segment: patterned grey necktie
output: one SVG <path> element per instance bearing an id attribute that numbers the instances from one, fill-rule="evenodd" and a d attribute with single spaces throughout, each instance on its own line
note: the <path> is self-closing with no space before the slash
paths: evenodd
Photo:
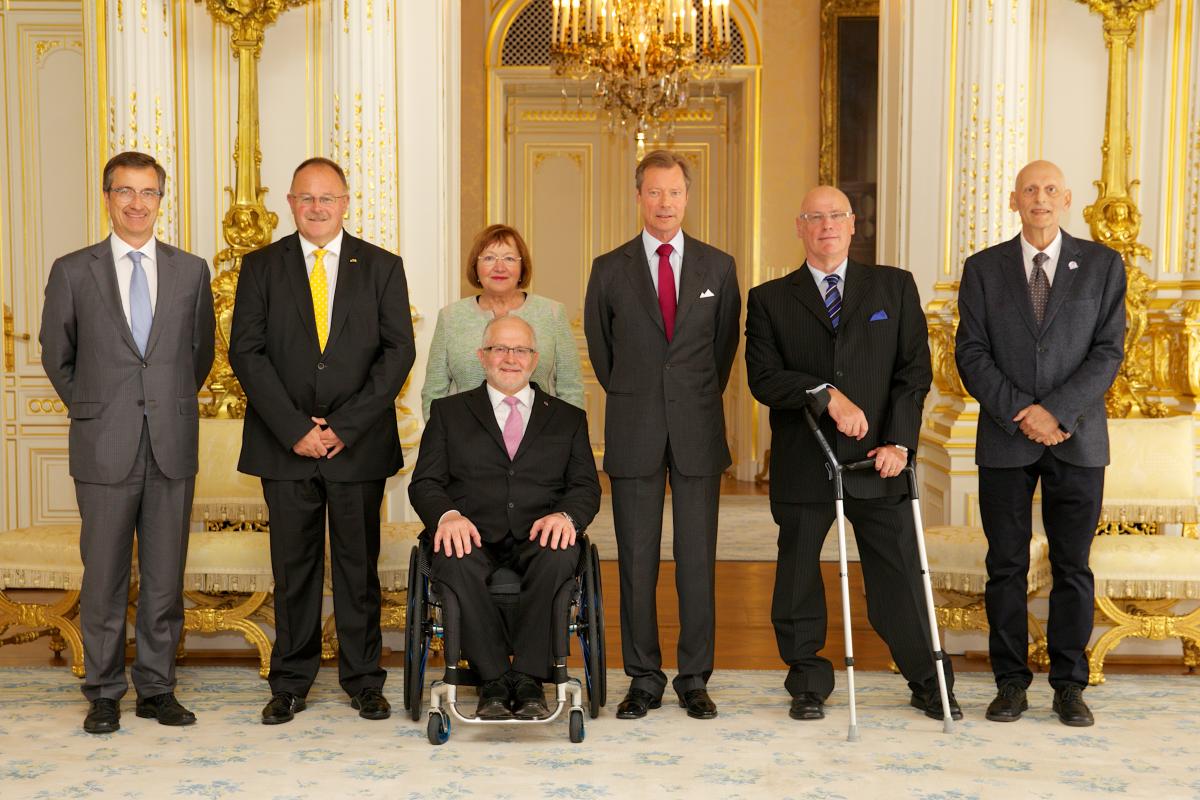
<path id="1" fill-rule="evenodd" d="M 1028 285 L 1035 318 L 1039 326 L 1043 323 L 1050 287 L 1049 279 L 1043 267 L 1044 263 L 1049 260 L 1049 256 L 1043 252 L 1038 252 L 1033 257 L 1033 266 L 1029 280 Z"/>

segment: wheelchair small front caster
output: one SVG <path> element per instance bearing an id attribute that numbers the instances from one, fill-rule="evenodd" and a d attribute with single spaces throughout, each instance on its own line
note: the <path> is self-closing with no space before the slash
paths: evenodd
<path id="1" fill-rule="evenodd" d="M 447 715 L 440 711 L 433 711 L 429 714 L 427 726 L 427 736 L 430 743 L 435 746 L 444 744 L 448 740 L 450 733 L 450 721 Z"/>
<path id="2" fill-rule="evenodd" d="M 569 719 L 569 738 L 572 743 L 582 743 L 585 737 L 585 731 L 584 716 L 582 710 L 575 709 L 570 712 Z"/>

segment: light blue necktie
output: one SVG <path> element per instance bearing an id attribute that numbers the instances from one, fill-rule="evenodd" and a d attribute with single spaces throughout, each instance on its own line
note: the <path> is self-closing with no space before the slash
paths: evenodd
<path id="1" fill-rule="evenodd" d="M 133 264 L 129 287 L 130 317 L 130 324 L 132 335 L 141 355 L 145 356 L 153 315 L 147 277 L 141 263 L 144 255 L 138 251 L 131 251 L 129 257 Z"/>
<path id="2" fill-rule="evenodd" d="M 835 274 L 825 277 L 824 281 L 829 285 L 824 299 L 824 303 L 830 319 L 832 327 L 836 330 L 840 321 L 840 313 L 842 304 L 840 293 L 838 289 L 839 276 Z"/>

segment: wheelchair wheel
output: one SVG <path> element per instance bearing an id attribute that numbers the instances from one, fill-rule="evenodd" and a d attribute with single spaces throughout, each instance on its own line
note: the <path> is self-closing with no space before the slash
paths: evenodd
<path id="1" fill-rule="evenodd" d="M 588 556 L 584 567 L 581 591 L 581 614 L 584 632 L 580 636 L 584 658 L 588 693 L 588 708 L 590 716 L 595 719 L 606 702 L 606 662 L 603 607 L 598 551 L 594 544 L 589 546 Z"/>
<path id="2" fill-rule="evenodd" d="M 569 721 L 569 738 L 572 743 L 581 743 L 585 737 L 585 728 L 584 717 L 582 711 L 577 709 L 570 712 Z"/>
<path id="3" fill-rule="evenodd" d="M 450 733 L 450 720 L 448 716 L 440 711 L 432 711 L 429 716 L 427 726 L 427 736 L 430 744 L 437 746 L 445 744 L 449 737 Z"/>
<path id="4" fill-rule="evenodd" d="M 420 571 L 420 545 L 412 547 L 409 563 L 406 617 L 404 677 L 404 705 L 413 721 L 419 721 L 421 714 L 421 703 L 424 686 L 424 676 L 427 645 L 426 630 L 427 604 L 426 599 L 427 581 Z"/>

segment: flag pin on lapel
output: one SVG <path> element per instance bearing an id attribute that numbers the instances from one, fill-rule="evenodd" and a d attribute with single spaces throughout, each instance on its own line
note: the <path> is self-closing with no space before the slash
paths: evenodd
<path id="1" fill-rule="evenodd" d="M 1068 267 L 1070 270 L 1074 270 L 1078 268 L 1079 266 L 1077 262 L 1073 260 L 1069 262 Z"/>
<path id="2" fill-rule="evenodd" d="M 358 261 L 358 259 L 353 257 L 349 259 L 349 263 L 357 263 Z"/>

